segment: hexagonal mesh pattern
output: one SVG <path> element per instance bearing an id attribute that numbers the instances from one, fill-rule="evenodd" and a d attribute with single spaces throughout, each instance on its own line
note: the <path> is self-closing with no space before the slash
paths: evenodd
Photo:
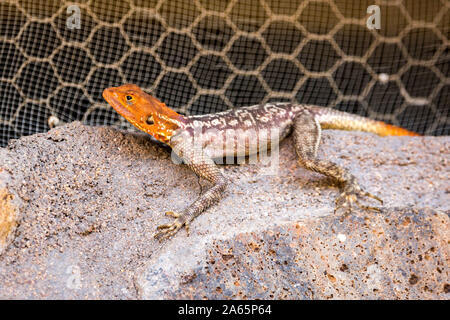
<path id="1" fill-rule="evenodd" d="M 61 122 L 81 120 L 89 124 L 129 127 L 102 99 L 101 93 L 104 88 L 129 82 L 137 84 L 179 112 L 186 114 L 200 114 L 221 111 L 231 108 L 273 101 L 287 101 L 319 105 L 351 112 L 386 121 L 421 133 L 437 135 L 449 134 L 450 76 L 449 72 L 450 2 L 446 0 L 250 0 L 101 0 L 70 1 L 56 0 L 2 0 L 0 4 L 0 142 L 3 147 L 9 139 L 48 130 L 57 118 Z M 381 8 L 381 29 L 368 30 L 366 23 L 368 18 L 367 7 L 374 4 Z M 68 28 L 73 22 L 79 12 L 80 28 Z"/>

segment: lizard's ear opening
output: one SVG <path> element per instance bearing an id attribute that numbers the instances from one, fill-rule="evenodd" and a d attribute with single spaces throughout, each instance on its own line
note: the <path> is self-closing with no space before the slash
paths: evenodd
<path id="1" fill-rule="evenodd" d="M 151 116 L 148 116 L 146 120 L 146 124 L 151 125 L 155 124 L 154 123 L 153 115 L 149 115 Z"/>

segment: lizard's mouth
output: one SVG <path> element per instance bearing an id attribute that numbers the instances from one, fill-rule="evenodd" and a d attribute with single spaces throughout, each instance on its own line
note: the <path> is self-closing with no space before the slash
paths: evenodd
<path id="1" fill-rule="evenodd" d="M 123 105 L 119 99 L 119 97 L 116 92 L 114 92 L 113 88 L 105 88 L 102 95 L 105 100 L 121 115 L 128 120 L 135 119 L 135 117 L 134 113 L 129 110 L 125 105 Z"/>

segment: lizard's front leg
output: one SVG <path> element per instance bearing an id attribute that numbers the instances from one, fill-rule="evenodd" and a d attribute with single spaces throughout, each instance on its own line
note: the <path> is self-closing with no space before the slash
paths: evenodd
<path id="1" fill-rule="evenodd" d="M 332 162 L 327 160 L 322 160 L 317 158 L 317 150 L 320 142 L 321 130 L 320 124 L 308 110 L 296 116 L 294 120 L 294 126 L 293 133 L 295 149 L 299 158 L 299 163 L 306 168 L 333 178 L 339 182 L 343 186 L 341 195 L 337 199 L 335 212 L 341 207 L 345 209 L 344 217 L 352 211 L 352 206 L 356 205 L 363 209 L 380 211 L 378 208 L 361 204 L 360 201 L 365 197 L 369 197 L 377 200 L 383 203 L 380 198 L 362 190 L 356 179 L 347 169 L 343 168 Z"/>
<path id="2" fill-rule="evenodd" d="M 195 202 L 186 208 L 179 214 L 171 211 L 165 213 L 170 216 L 176 219 L 171 223 L 158 226 L 159 232 L 156 233 L 155 238 L 169 238 L 179 231 L 184 225 L 188 231 L 190 222 L 214 203 L 221 199 L 227 184 L 226 180 L 213 160 L 206 155 L 200 147 L 194 147 L 192 143 L 183 142 L 179 145 L 174 150 L 198 176 L 204 178 L 213 183 L 212 187 L 198 197 Z"/>

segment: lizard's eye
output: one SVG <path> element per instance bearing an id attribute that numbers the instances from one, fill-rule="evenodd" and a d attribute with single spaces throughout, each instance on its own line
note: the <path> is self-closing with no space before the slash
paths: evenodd
<path id="1" fill-rule="evenodd" d="M 154 124 L 154 120 L 152 115 L 151 115 L 146 119 L 146 123 L 149 125 L 153 125 Z"/>
<path id="2" fill-rule="evenodd" d="M 126 97 L 125 97 L 127 102 L 131 102 L 133 99 L 134 98 L 130 95 L 126 95 Z"/>

